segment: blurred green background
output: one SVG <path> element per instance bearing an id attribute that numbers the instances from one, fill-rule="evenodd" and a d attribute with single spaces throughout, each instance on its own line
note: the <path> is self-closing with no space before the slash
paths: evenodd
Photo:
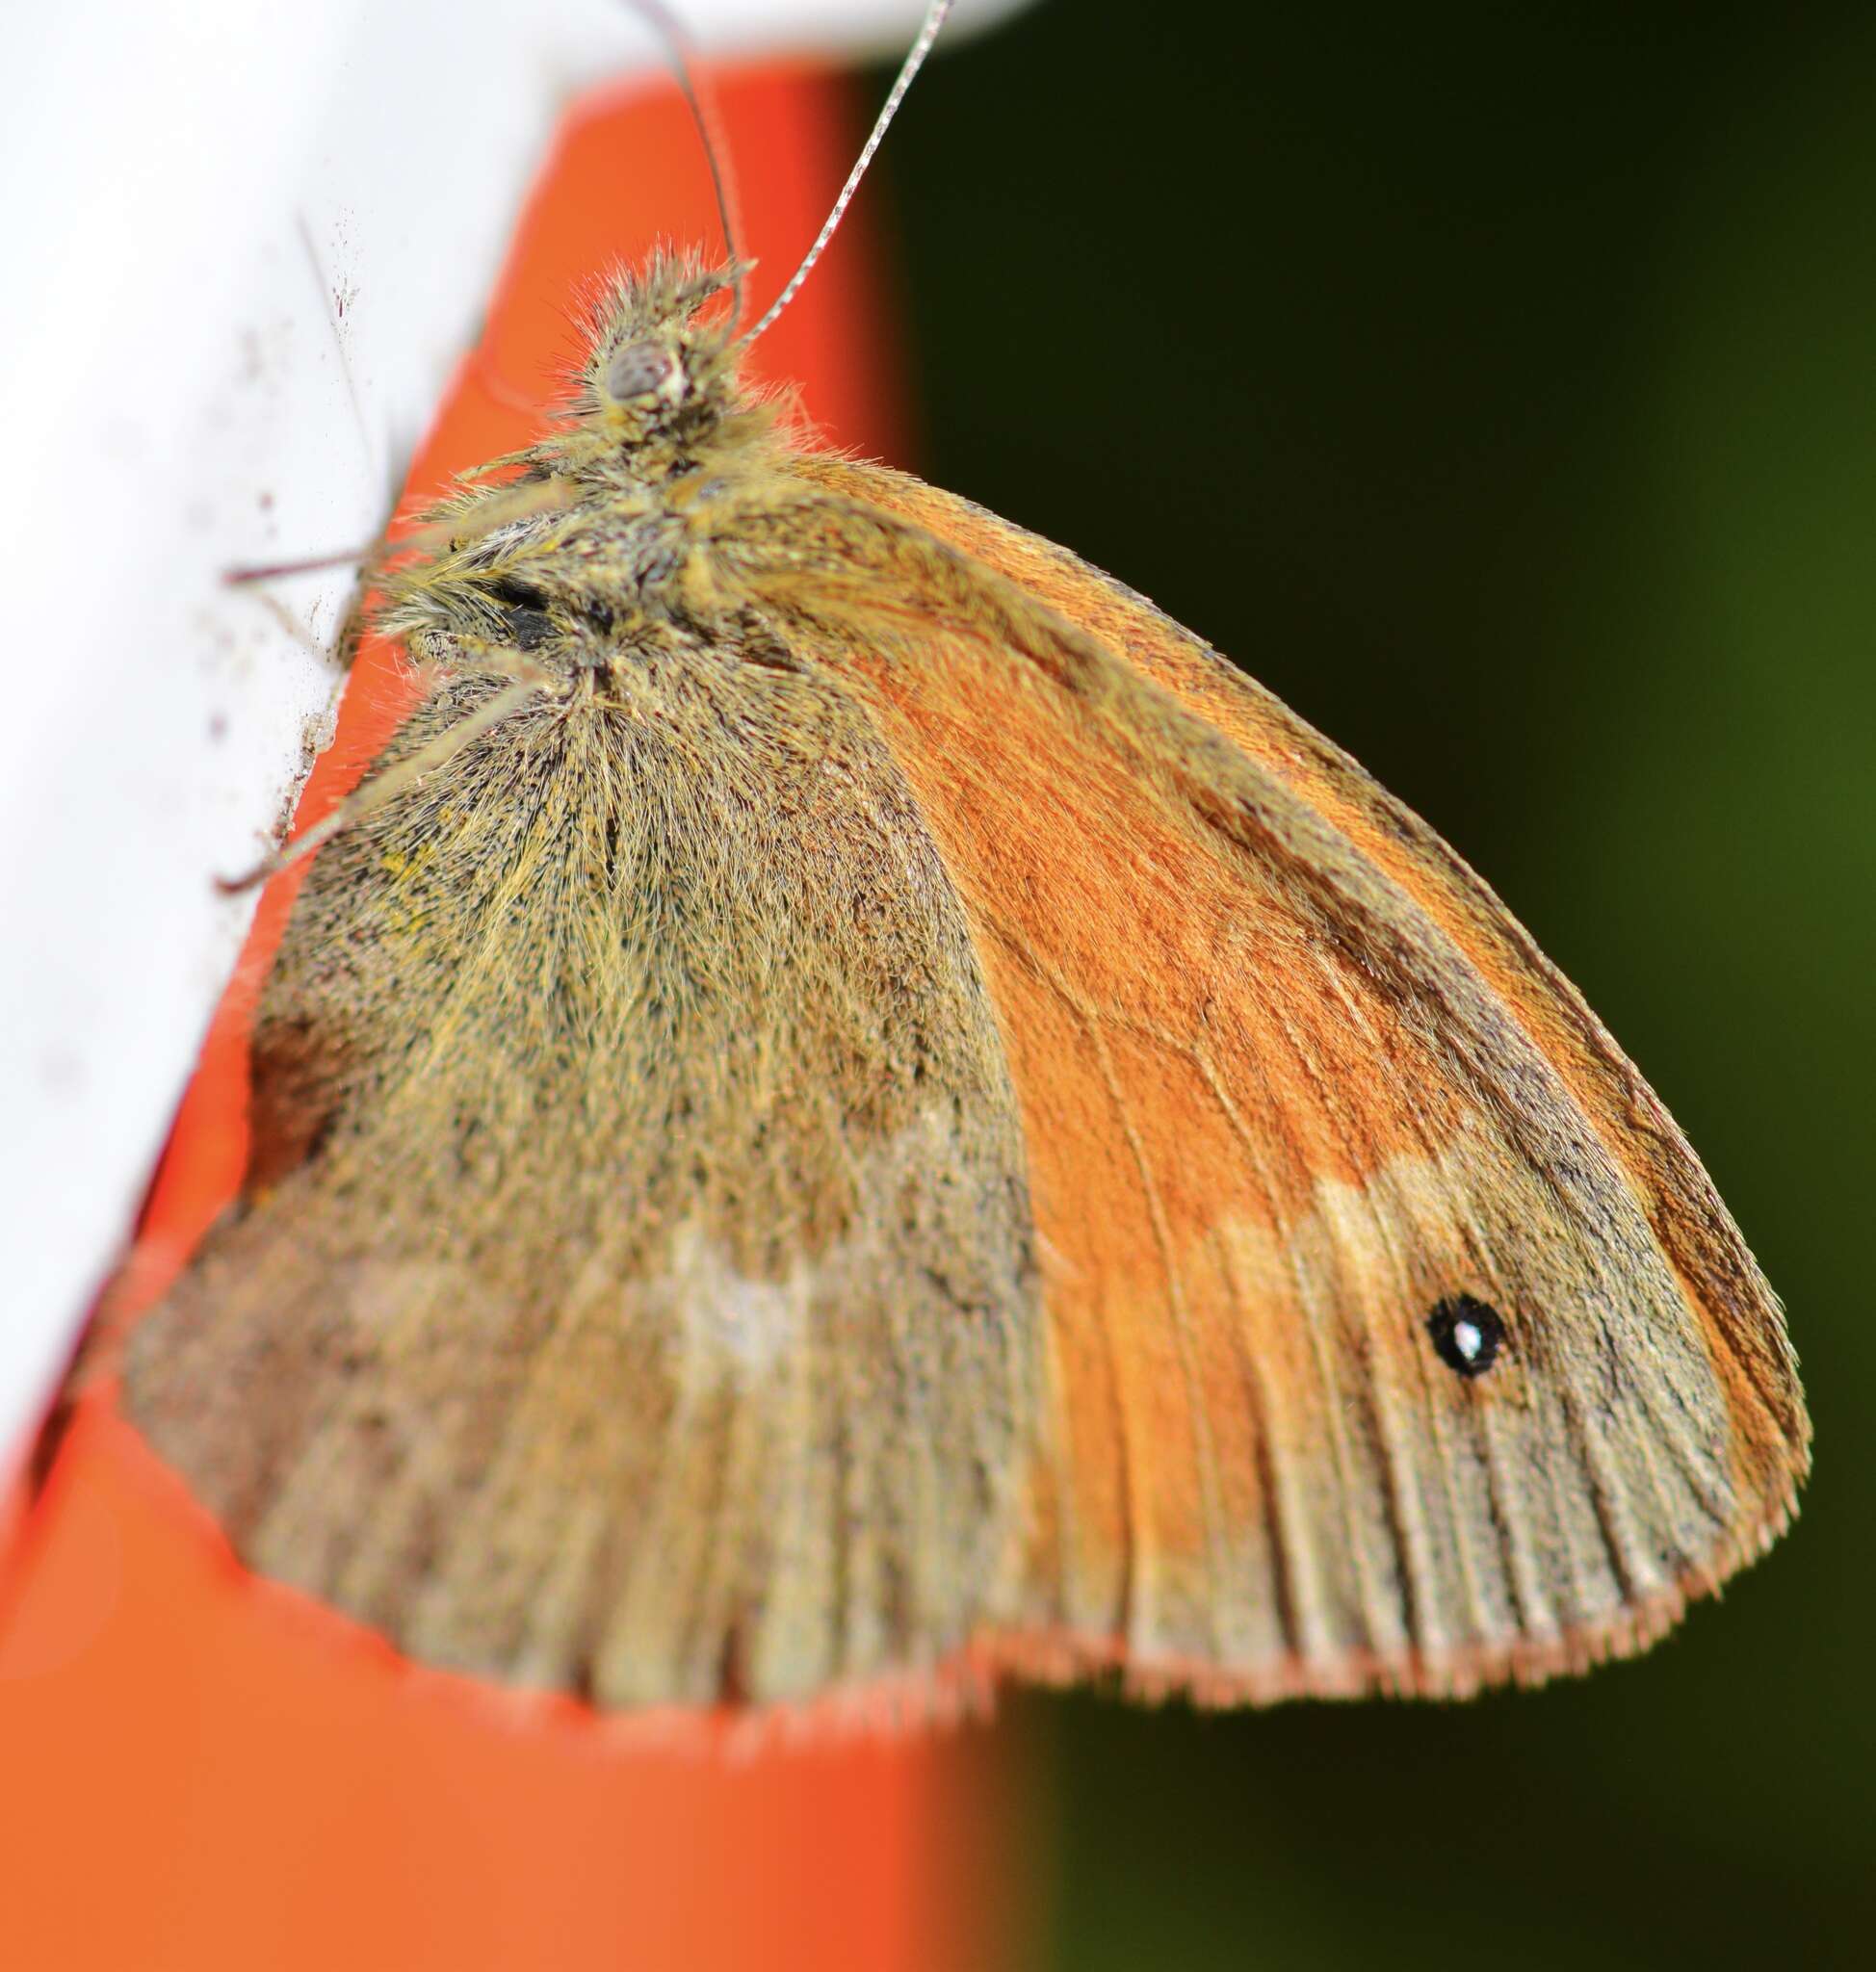
<path id="1" fill-rule="evenodd" d="M 1876 14 L 1868 8 L 1357 6 L 1309 10 L 1057 0 L 934 65 L 883 155 L 926 474 L 1108 567 L 1241 662 L 1435 822 L 1528 922 L 1667 1098 L 1786 1301 L 1818 1431 L 1817 1469 L 1793 1536 L 1654 1655 L 1577 1682 L 1460 1705 L 1306 1705 L 1231 1718 L 1139 1712 L 1096 1698 L 1022 1700 L 1007 1729 L 1032 1732 L 1048 1762 L 1035 1855 L 1051 1880 L 1043 1964 L 1073 1968 L 1623 1966 L 1869 1963 L 1876 1855 L 1870 1540 L 1876 1527 L 1876 1324 L 1871 1317 L 1876 667 Z"/>

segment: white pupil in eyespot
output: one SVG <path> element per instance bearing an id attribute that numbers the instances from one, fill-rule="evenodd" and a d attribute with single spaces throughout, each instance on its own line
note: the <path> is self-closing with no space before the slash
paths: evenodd
<path id="1" fill-rule="evenodd" d="M 1451 1332 L 1451 1341 L 1458 1353 L 1469 1362 L 1476 1360 L 1481 1350 L 1483 1339 L 1480 1330 L 1469 1320 L 1461 1319 L 1454 1322 Z"/>

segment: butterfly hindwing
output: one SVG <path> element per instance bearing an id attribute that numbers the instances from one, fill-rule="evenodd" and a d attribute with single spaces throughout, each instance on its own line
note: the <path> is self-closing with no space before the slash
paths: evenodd
<path id="1" fill-rule="evenodd" d="M 1007 1075 L 961 913 L 900 776 L 852 707 L 773 650 L 703 646 L 641 669 L 633 704 L 584 695 L 509 719 L 331 843 L 313 864 L 263 997 L 254 1047 L 255 1145 L 246 1199 L 131 1342 L 129 1412 L 223 1525 L 244 1560 L 381 1628 L 414 1656 L 523 1683 L 583 1690 L 609 1705 L 799 1699 L 834 1684 L 925 1670 L 965 1641 L 1006 1549 L 1037 1402 L 1041 1334 L 1021 1143 Z M 393 759 L 471 716 L 486 686 L 441 687 L 400 738 Z"/>

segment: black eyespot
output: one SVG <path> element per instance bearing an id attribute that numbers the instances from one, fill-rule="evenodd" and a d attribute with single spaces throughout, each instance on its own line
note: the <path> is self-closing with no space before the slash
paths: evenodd
<path id="1" fill-rule="evenodd" d="M 1504 1340 L 1505 1326 L 1496 1309 L 1471 1295 L 1464 1293 L 1440 1300 L 1426 1317 L 1426 1327 L 1436 1352 L 1447 1368 L 1468 1379 L 1483 1375 L 1495 1363 Z"/>

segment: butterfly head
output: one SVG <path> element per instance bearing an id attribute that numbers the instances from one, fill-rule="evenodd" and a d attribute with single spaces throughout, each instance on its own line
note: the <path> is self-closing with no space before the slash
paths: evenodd
<path id="1" fill-rule="evenodd" d="M 619 275 L 599 298 L 588 318 L 588 350 L 576 378 L 576 414 L 586 430 L 642 466 L 662 453 L 679 457 L 709 439 L 737 405 L 737 351 L 731 309 L 711 305 L 733 289 L 740 270 L 734 265 L 705 267 L 699 260 L 660 252 L 639 270 Z"/>

